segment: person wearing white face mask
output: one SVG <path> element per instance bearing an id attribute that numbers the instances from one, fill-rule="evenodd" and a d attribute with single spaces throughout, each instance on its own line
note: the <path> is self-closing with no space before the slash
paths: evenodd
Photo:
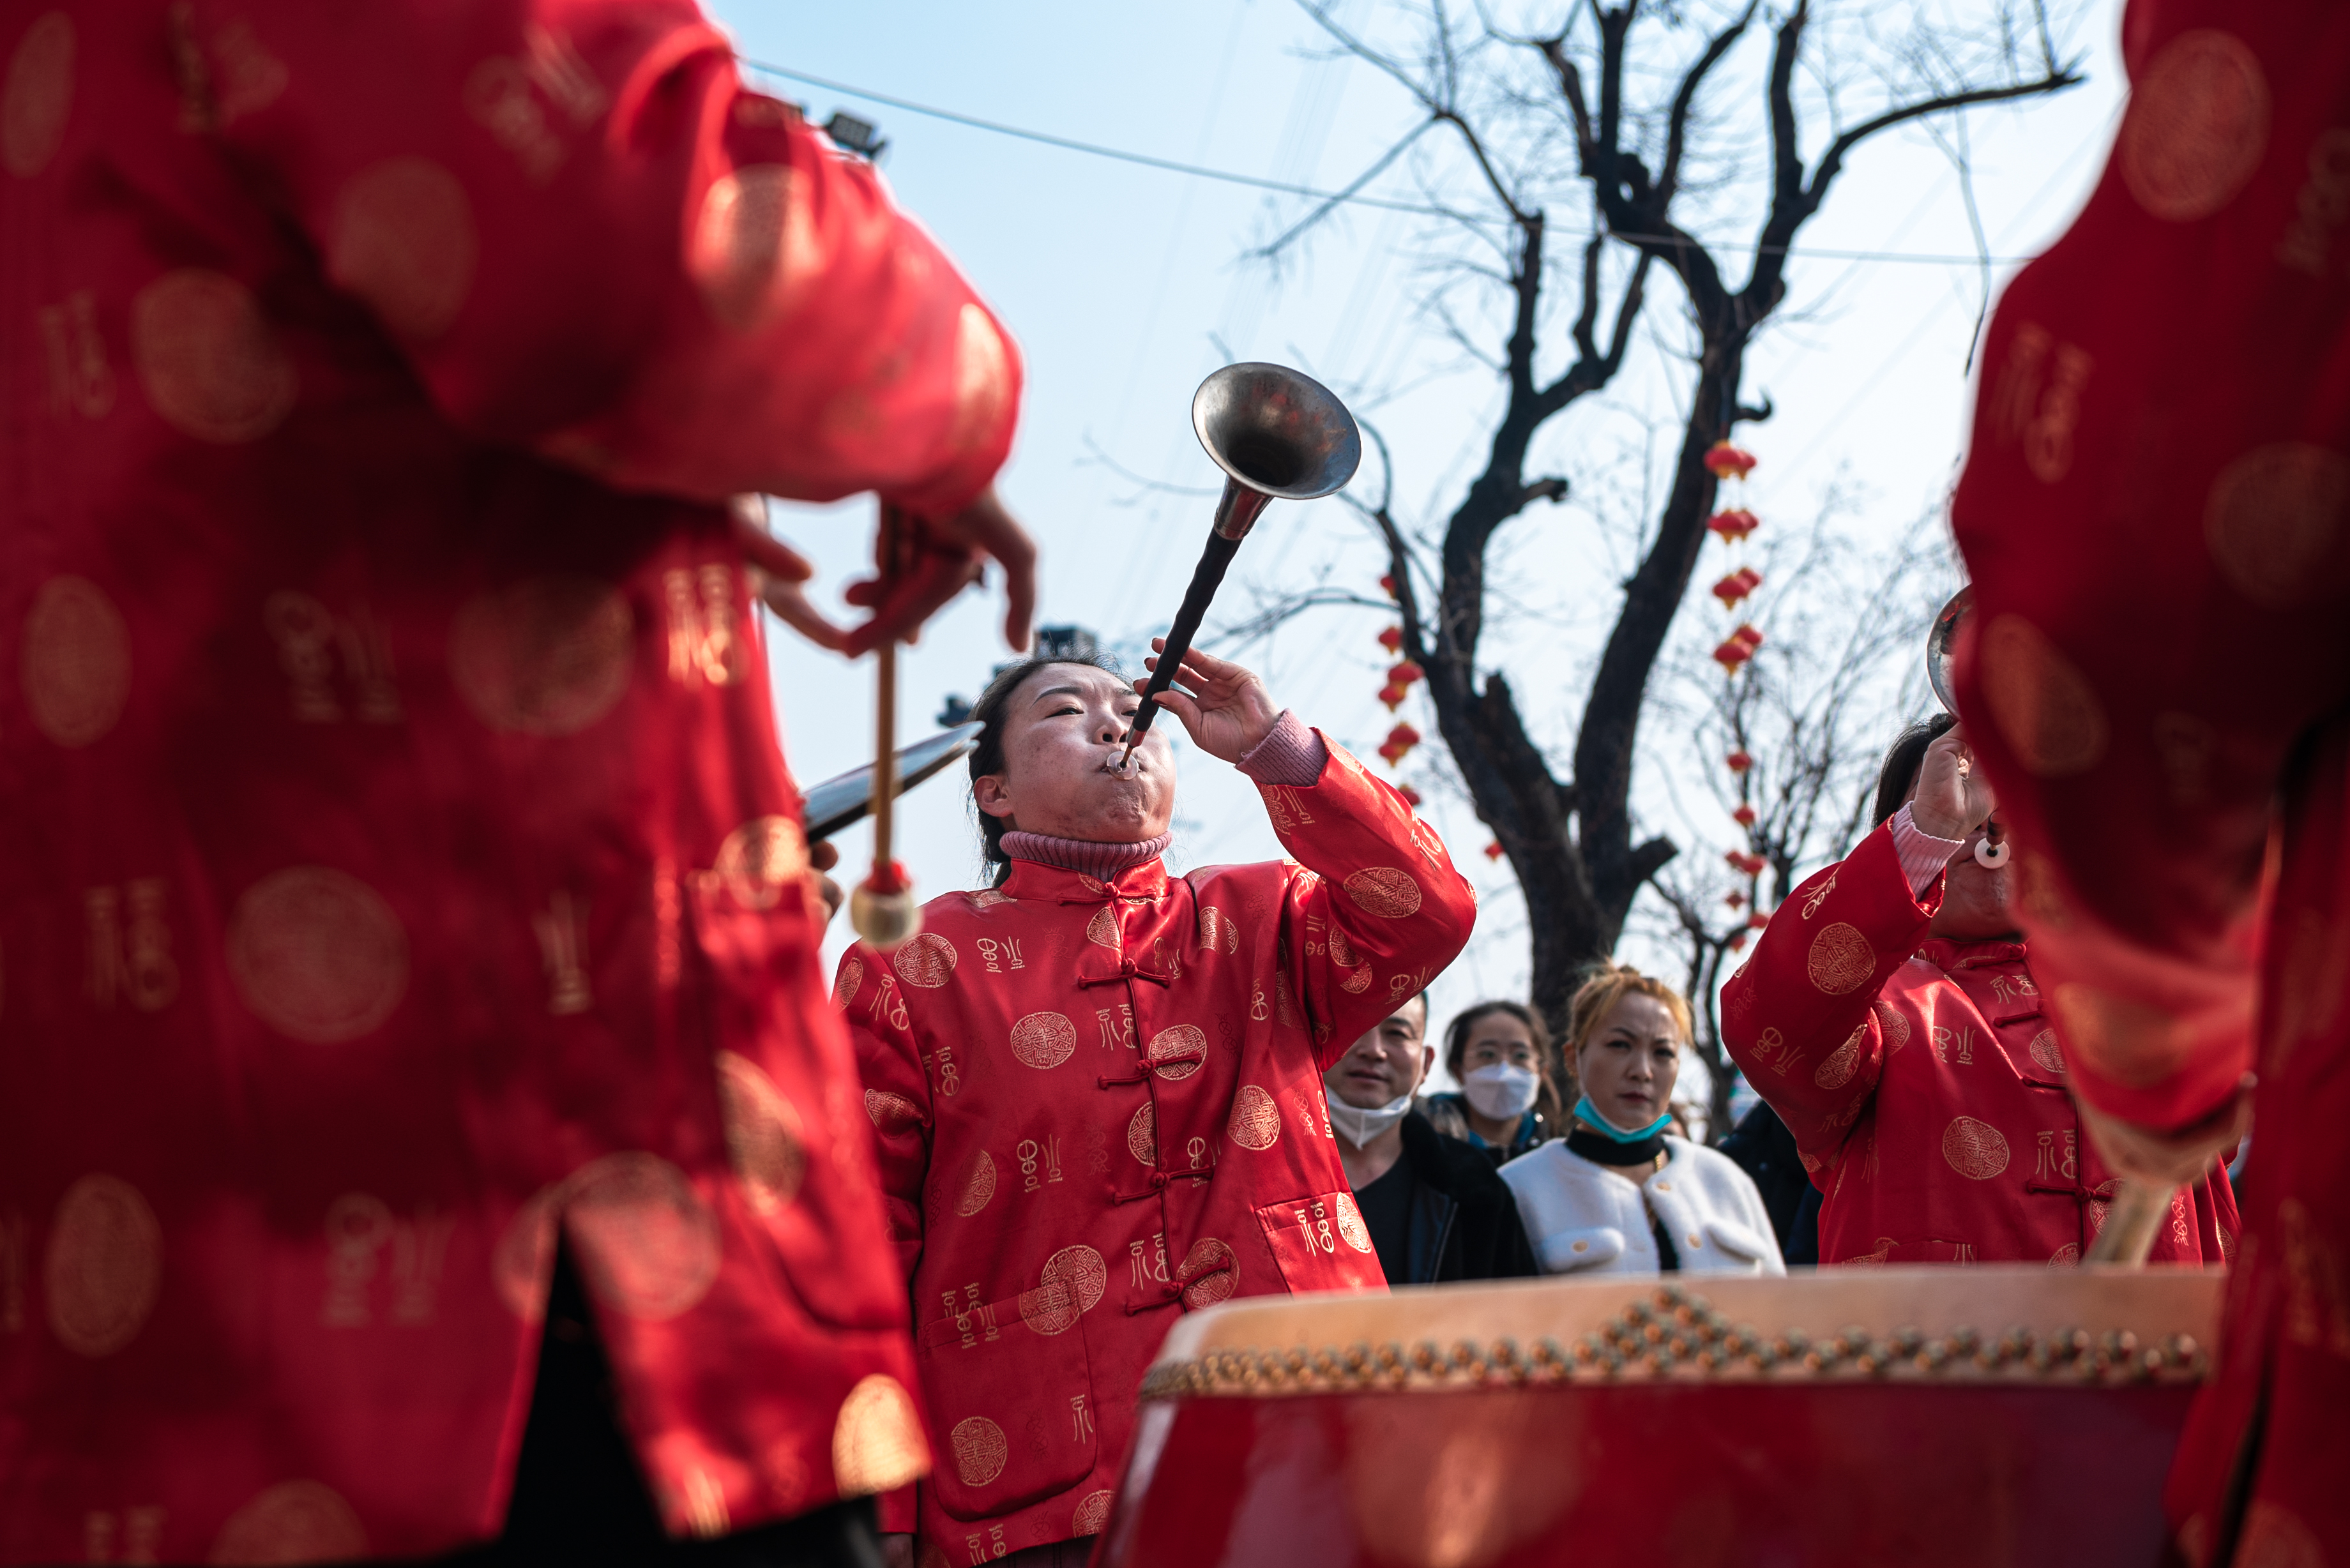
<path id="1" fill-rule="evenodd" d="M 1600 971 L 1579 989 L 1570 1006 L 1571 1045 L 1579 1094 L 1568 1135 L 1504 1166 L 1499 1174 L 1514 1195 L 1524 1229 L 1544 1272 L 1715 1272 L 1780 1275 L 1786 1272 L 1766 1209 L 1752 1179 L 1727 1156 L 1666 1133 L 1680 1052 L 1690 1033 L 1687 1003 L 1671 987 L 1627 967 Z"/>
<path id="2" fill-rule="evenodd" d="M 1329 1118 L 1348 1181 L 1390 1286 L 1526 1276 L 1538 1272 L 1512 1196 L 1480 1149 L 1440 1133 L 1414 1108 L 1413 1095 L 1433 1059 L 1424 1036 L 1428 1012 L 1424 995 L 1414 995 L 1358 1040 L 1324 1075 Z"/>
<path id="3" fill-rule="evenodd" d="M 1549 1140 L 1565 1118 L 1549 1066 L 1553 1050 L 1541 1016 L 1516 1002 L 1490 1001 L 1477 1003 L 1454 1017 L 1446 1032 L 1444 1062 L 1461 1090 L 1425 1096 L 1419 1106 L 1437 1130 L 1479 1147 L 1496 1167 Z"/>

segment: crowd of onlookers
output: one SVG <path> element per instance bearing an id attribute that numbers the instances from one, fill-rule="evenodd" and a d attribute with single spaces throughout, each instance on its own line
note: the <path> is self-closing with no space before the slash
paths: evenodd
<path id="1" fill-rule="evenodd" d="M 1758 1106 L 1731 1141 L 1740 1158 L 1688 1139 L 1673 1096 L 1690 1020 L 1687 1002 L 1672 987 L 1627 967 L 1598 970 L 1575 992 L 1560 1050 L 1539 1013 L 1515 1001 L 1481 1001 L 1451 1019 L 1440 1045 L 1454 1091 L 1421 1094 L 1438 1055 L 1424 993 L 1409 997 L 1326 1074 L 1326 1095 L 1344 1166 L 1390 1285 L 1580 1272 L 1784 1272 L 1783 1241 L 1809 1185 L 1784 1131 Z"/>

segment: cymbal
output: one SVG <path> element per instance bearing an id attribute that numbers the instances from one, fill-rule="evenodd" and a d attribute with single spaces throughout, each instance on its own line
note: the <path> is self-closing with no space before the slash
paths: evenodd
<path id="1" fill-rule="evenodd" d="M 809 787 L 805 793 L 806 836 L 810 843 L 826 839 L 869 815 L 872 805 L 874 767 L 868 763 Z M 943 731 L 899 750 L 895 754 L 899 794 L 933 775 L 974 748 L 985 727 L 983 722 L 973 721 Z"/>

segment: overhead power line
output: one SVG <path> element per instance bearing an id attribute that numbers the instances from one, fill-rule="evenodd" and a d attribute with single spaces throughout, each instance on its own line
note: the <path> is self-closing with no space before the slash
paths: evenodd
<path id="1" fill-rule="evenodd" d="M 1430 217 L 1459 218 L 1459 211 L 1353 191 L 1333 191 L 1139 152 L 1002 122 L 888 94 L 762 61 L 738 57 L 740 65 L 761 73 L 973 129 L 1076 152 L 1193 177 L 1324 202 L 1370 207 Z M 1757 246 L 1744 240 L 1700 240 L 1708 249 L 1731 254 L 1765 249 L 1824 259 L 1947 265 L 2021 265 L 2037 258 L 2027 255 L 1981 256 L 1970 254 L 1939 254 L 1833 249 L 1812 246 Z M 1667 237 L 1611 232 L 1611 236 L 1623 242 L 1659 241 Z M 1562 237 L 1588 238 L 1591 231 L 1560 231 Z"/>

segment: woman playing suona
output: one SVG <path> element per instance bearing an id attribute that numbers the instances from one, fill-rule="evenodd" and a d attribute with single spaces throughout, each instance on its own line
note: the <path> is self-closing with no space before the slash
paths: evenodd
<path id="1" fill-rule="evenodd" d="M 1176 790 L 1173 753 L 1161 725 L 1120 765 L 1139 686 L 1089 660 L 1027 660 L 1000 673 L 972 709 L 986 726 L 972 761 L 972 789 L 996 885 L 927 903 L 921 932 L 886 958 L 860 945 L 842 960 L 835 995 L 850 1021 L 879 1144 L 883 1189 L 915 1309 L 917 1354 L 937 1460 L 919 1496 L 884 1499 L 884 1530 L 911 1530 L 956 1565 L 1027 1551 L 1074 1564 L 1105 1521 L 1146 1366 L 1179 1314 L 1241 1294 L 1384 1289 L 1382 1271 L 1332 1138 L 1320 1076 L 1338 1056 L 1461 952 L 1474 920 L 1474 898 L 1439 839 L 1396 792 L 1274 702 L 1256 675 L 1193 650 L 1162 701 L 1201 750 L 1252 777 L 1291 860 L 1203 868 L 1172 879 L 1162 866 Z"/>
<path id="2" fill-rule="evenodd" d="M 1563 1116 L 1550 1070 L 1551 1044 L 1541 1017 L 1520 1002 L 1496 1000 L 1477 1003 L 1456 1015 L 1447 1027 L 1444 1059 L 1447 1071 L 1463 1089 L 1425 1096 L 1421 1107 L 1436 1131 L 1478 1147 L 1496 1165 L 1523 1154 L 1555 1136 Z"/>
<path id="3" fill-rule="evenodd" d="M 1671 987 L 1628 968 L 1613 966 L 1586 980 L 1570 1002 L 1570 1049 L 1579 1094 L 1567 1135 L 1502 1167 L 1542 1268 L 1546 1273 L 1672 1272 L 1777 1275 L 1785 1272 L 1767 1212 L 1751 1179 L 1727 1156 L 1666 1133 L 1681 1050 L 1690 1035 L 1688 1005 Z"/>
<path id="4" fill-rule="evenodd" d="M 2067 1085 L 2063 1033 L 2047 1014 L 2011 908 L 2011 871 L 1991 788 L 1948 716 L 1908 731 L 1890 750 L 1879 778 L 1873 830 L 1849 857 L 1801 884 L 1774 912 L 1753 955 L 1723 990 L 1722 1033 L 1731 1056 L 1795 1135 L 1804 1164 L 1821 1193 L 1820 1262 L 2077 1262 L 2100 1227 L 2116 1186 L 2088 1143 Z M 2220 1264 L 2232 1253 L 2240 1222 L 2224 1168 L 2178 1192 L 2150 1254 L 2154 1262 Z"/>

